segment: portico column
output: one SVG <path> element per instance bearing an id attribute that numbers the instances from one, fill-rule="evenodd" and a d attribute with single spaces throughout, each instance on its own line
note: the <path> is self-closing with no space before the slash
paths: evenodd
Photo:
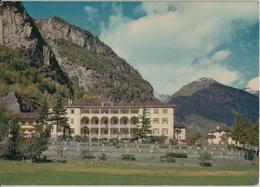
<path id="1" fill-rule="evenodd" d="M 101 128 L 98 128 L 98 137 L 102 136 L 101 135 Z"/>
<path id="2" fill-rule="evenodd" d="M 108 128 L 108 134 L 109 138 L 111 134 L 111 130 L 109 126 Z"/>
<path id="3" fill-rule="evenodd" d="M 130 131 L 130 127 L 127 129 L 129 130 L 128 132 L 129 136 L 128 134 L 129 138 L 131 137 Z"/>

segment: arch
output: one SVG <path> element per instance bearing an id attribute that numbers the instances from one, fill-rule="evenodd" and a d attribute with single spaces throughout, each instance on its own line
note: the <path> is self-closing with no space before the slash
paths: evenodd
<path id="1" fill-rule="evenodd" d="M 113 125 L 117 125 L 119 122 L 119 118 L 115 116 L 114 116 L 110 118 L 110 124 Z"/>
<path id="2" fill-rule="evenodd" d="M 81 125 L 88 125 L 90 123 L 89 118 L 85 116 L 86 117 L 82 117 L 81 120 Z"/>
<path id="3" fill-rule="evenodd" d="M 125 116 L 124 116 L 120 118 L 120 125 L 125 125 L 129 124 L 129 119 Z"/>
<path id="4" fill-rule="evenodd" d="M 109 123 L 109 118 L 105 116 L 103 116 L 100 121 L 101 123 L 101 125 L 108 125 Z"/>
<path id="5" fill-rule="evenodd" d="M 99 118 L 95 116 L 91 118 L 91 125 L 98 125 L 99 123 Z"/>
<path id="6" fill-rule="evenodd" d="M 130 123 L 131 124 L 135 125 L 139 123 L 139 118 L 136 116 L 132 117 L 131 116 Z"/>

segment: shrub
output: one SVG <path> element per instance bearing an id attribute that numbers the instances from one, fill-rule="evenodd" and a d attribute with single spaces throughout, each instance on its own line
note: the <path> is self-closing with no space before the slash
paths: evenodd
<path id="1" fill-rule="evenodd" d="M 178 153 L 169 152 L 165 154 L 167 155 L 166 156 L 170 157 L 179 158 L 187 158 L 187 156 L 188 158 L 187 153 Z"/>
<path id="2" fill-rule="evenodd" d="M 74 136 L 73 140 L 74 138 L 74 141 L 79 142 L 81 141 L 81 136 L 79 135 L 75 135 L 77 136 Z"/>
<path id="3" fill-rule="evenodd" d="M 149 137 L 149 142 L 152 143 L 156 143 L 157 142 L 159 144 L 164 144 L 164 143 L 166 139 L 166 137 L 164 136 L 153 136 Z"/>
<path id="4" fill-rule="evenodd" d="M 172 156 L 170 156 L 166 154 L 167 155 L 160 156 L 160 161 L 163 162 L 173 162 L 174 163 L 175 162 L 175 158 Z"/>
<path id="5" fill-rule="evenodd" d="M 122 143 L 126 142 L 124 141 L 128 142 L 130 140 L 127 138 L 121 138 L 119 142 Z"/>
<path id="6" fill-rule="evenodd" d="M 212 164 L 209 162 L 205 162 L 203 164 L 201 163 L 199 164 L 203 167 L 212 167 Z"/>
<path id="7" fill-rule="evenodd" d="M 135 155 L 131 154 L 123 154 L 125 155 L 121 155 L 121 159 L 124 160 L 132 161 L 136 160 Z"/>
<path id="8" fill-rule="evenodd" d="M 170 139 L 169 142 L 171 145 L 177 145 L 177 141 L 174 139 Z"/>
<path id="9" fill-rule="evenodd" d="M 95 159 L 95 157 L 92 153 L 87 150 L 83 150 L 82 152 L 81 150 L 80 157 L 82 160 L 89 159 Z"/>
<path id="10" fill-rule="evenodd" d="M 212 160 L 212 156 L 207 152 L 202 152 L 201 154 L 200 152 L 199 159 L 200 162 L 198 163 L 203 167 L 208 167 L 213 165 L 208 162 L 211 160 Z"/>
<path id="11" fill-rule="evenodd" d="M 106 138 L 102 138 L 101 137 L 100 142 L 107 142 L 109 140 Z"/>
<path id="12" fill-rule="evenodd" d="M 105 154 L 103 153 L 102 152 L 101 156 L 100 156 L 97 158 L 101 161 L 103 161 L 107 160 L 107 158 Z"/>
<path id="13" fill-rule="evenodd" d="M 98 142 L 98 138 L 97 137 L 93 137 L 92 139 L 91 137 L 91 142 Z"/>
<path id="14" fill-rule="evenodd" d="M 175 158 L 173 157 L 167 157 L 166 160 L 168 162 L 173 162 L 174 163 L 175 162 Z"/>
<path id="15" fill-rule="evenodd" d="M 227 147 L 229 150 L 235 150 L 236 149 L 236 145 L 234 144 L 228 144 Z"/>
<path id="16" fill-rule="evenodd" d="M 81 137 L 81 142 L 85 142 L 89 141 L 89 138 L 88 137 L 84 135 L 85 136 Z"/>
<path id="17" fill-rule="evenodd" d="M 167 145 L 159 145 L 159 149 L 160 148 L 166 149 L 170 147 Z"/>
<path id="18" fill-rule="evenodd" d="M 244 155 L 244 159 L 246 160 L 250 160 L 250 161 L 254 159 L 254 151 L 252 150 L 247 150 Z"/>

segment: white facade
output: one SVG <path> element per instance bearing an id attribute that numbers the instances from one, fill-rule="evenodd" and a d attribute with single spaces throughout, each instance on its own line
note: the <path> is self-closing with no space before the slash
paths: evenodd
<path id="1" fill-rule="evenodd" d="M 99 138 L 131 138 L 139 122 L 139 118 L 143 112 L 143 108 L 146 107 L 149 112 L 149 116 L 151 120 L 152 132 L 151 136 L 160 136 L 164 135 L 169 139 L 173 139 L 174 119 L 174 106 L 160 103 L 154 104 L 125 104 L 103 103 L 99 105 L 83 104 L 74 104 L 70 103 L 70 105 L 66 106 L 67 112 L 68 122 L 70 126 L 72 136 L 78 135 L 82 136 L 86 135 L 87 136 Z M 51 133 L 52 137 L 57 137 L 56 127 L 54 126 Z M 62 135 L 62 129 L 58 130 L 58 135 Z"/>
<path id="2" fill-rule="evenodd" d="M 218 126 L 215 130 L 208 132 L 208 143 L 211 144 L 226 144 L 224 143 L 231 144 L 235 144 L 235 142 L 230 135 L 230 131 L 226 128 L 225 128 Z M 223 142 L 223 138 L 221 137 L 226 136 L 226 142 Z M 214 135 L 213 136 L 213 137 L 210 136 Z"/>

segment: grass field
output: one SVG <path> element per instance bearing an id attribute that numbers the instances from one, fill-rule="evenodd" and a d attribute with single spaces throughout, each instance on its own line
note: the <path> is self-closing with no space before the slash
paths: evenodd
<path id="1" fill-rule="evenodd" d="M 258 183 L 258 166 L 254 165 L 242 166 L 226 166 L 206 168 L 197 167 L 175 166 L 171 164 L 165 165 L 142 165 L 135 163 L 111 163 L 107 162 L 90 164 L 89 162 L 70 162 L 65 164 L 57 163 L 50 163 L 34 164 L 23 162 L 0 161 L 0 184 L 43 184 L 48 185 L 66 184 L 112 185 L 181 185 L 253 185 Z"/>

